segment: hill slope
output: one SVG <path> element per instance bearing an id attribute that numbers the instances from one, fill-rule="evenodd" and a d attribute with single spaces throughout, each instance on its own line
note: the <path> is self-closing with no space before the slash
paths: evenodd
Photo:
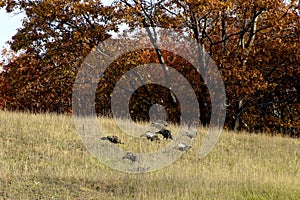
<path id="1" fill-rule="evenodd" d="M 171 165 L 161 170 L 143 174 L 131 174 L 113 170 L 100 163 L 90 155 L 84 146 L 76 131 L 73 120 L 70 116 L 61 116 L 50 114 L 32 114 L 16 113 L 0 111 L 0 199 L 151 199 L 279 199 L 300 199 L 300 143 L 299 139 L 272 137 L 262 135 L 236 134 L 224 132 L 221 136 L 219 142 L 208 156 L 202 159 L 197 158 L 202 139 L 205 135 L 205 129 L 199 130 L 200 136 L 196 138 L 192 148 L 185 153 L 181 158 Z M 132 138 L 127 140 L 123 148 L 135 151 L 146 151 L 163 146 L 166 142 L 157 143 L 144 140 L 147 144 L 138 145 L 131 143 Z M 114 127 L 112 120 L 108 119 L 98 119 L 103 121 L 105 128 L 126 140 L 126 135 L 122 134 L 118 128 Z"/>

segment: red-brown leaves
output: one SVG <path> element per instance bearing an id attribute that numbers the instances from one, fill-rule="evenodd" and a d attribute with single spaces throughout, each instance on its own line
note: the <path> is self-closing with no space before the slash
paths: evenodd
<path id="1" fill-rule="evenodd" d="M 36 111 L 70 111 L 72 87 L 78 69 L 85 56 L 89 53 L 91 49 L 109 37 L 109 31 L 114 30 L 121 24 L 127 24 L 130 28 L 141 27 L 153 27 L 169 28 L 195 40 L 204 47 L 218 65 L 226 88 L 228 105 L 227 110 L 226 127 L 238 130 L 280 132 L 299 136 L 299 99 L 300 27 L 299 6 L 293 0 L 290 4 L 275 0 L 227 1 L 208 0 L 204 1 L 180 0 L 162 1 L 158 3 L 146 1 L 130 1 L 124 0 L 116 1 L 114 5 L 105 7 L 98 1 L 63 1 L 59 0 L 31 1 L 1 1 L 0 7 L 5 7 L 9 11 L 19 8 L 25 12 L 27 17 L 24 21 L 23 26 L 13 38 L 11 48 L 16 51 L 21 50 L 23 54 L 18 55 L 2 64 L 3 71 L 0 77 L 1 90 L 0 103 L 10 109 L 26 109 Z M 124 73 L 141 64 L 153 63 L 161 63 L 162 59 L 158 56 L 158 52 L 151 49 L 143 49 L 136 52 L 130 52 L 113 62 L 110 67 L 99 81 L 97 92 L 96 105 L 97 113 L 106 114 L 110 112 L 110 100 L 112 89 Z M 202 115 L 200 116 L 203 123 L 208 122 L 210 117 L 210 97 L 203 81 L 193 67 L 182 58 L 172 53 L 161 50 L 162 56 L 165 64 L 178 70 L 191 84 L 198 98 Z M 153 91 L 157 89 L 155 85 L 149 85 L 138 90 L 130 105 L 136 119 L 148 119 L 147 113 L 148 105 L 142 103 L 143 98 L 152 103 L 161 103 Z M 163 103 L 173 115 L 175 122 L 178 105 L 172 105 L 172 101 L 168 100 L 169 91 L 163 88 L 158 88 L 164 101 Z M 174 41 L 172 48 L 180 51 L 180 42 Z M 153 94 L 153 98 L 149 98 L 149 93 Z"/>

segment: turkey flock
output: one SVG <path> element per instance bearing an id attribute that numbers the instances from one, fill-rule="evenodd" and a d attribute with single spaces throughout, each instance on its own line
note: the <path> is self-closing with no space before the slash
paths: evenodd
<path id="1" fill-rule="evenodd" d="M 162 124 L 156 123 L 151 123 L 152 126 L 154 126 L 160 130 L 156 132 L 152 131 L 153 132 L 149 131 L 139 136 L 142 137 L 143 137 L 150 141 L 157 141 L 161 140 L 161 138 L 168 140 L 168 139 L 172 140 L 176 140 L 173 136 L 170 130 L 166 129 L 167 123 Z M 118 136 L 112 135 L 110 136 L 106 136 L 101 138 L 101 140 L 105 140 L 115 144 L 125 144 Z M 185 143 L 179 143 L 178 145 L 174 147 L 180 151 L 186 151 L 192 147 L 193 146 Z M 136 155 L 130 152 L 128 152 L 121 158 L 123 159 L 127 159 L 131 161 L 132 163 L 136 161 L 137 160 Z M 186 131 L 185 136 L 192 140 L 197 136 L 197 132 L 187 132 Z"/>

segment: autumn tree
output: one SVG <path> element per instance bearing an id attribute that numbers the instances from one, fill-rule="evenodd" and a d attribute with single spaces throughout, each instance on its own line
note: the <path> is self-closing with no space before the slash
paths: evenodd
<path id="1" fill-rule="evenodd" d="M 292 135 L 299 135 L 299 84 L 300 80 L 299 63 L 299 30 L 300 24 L 299 5 L 296 1 L 270 0 L 266 1 L 260 0 L 243 1 L 219 0 L 194 1 L 180 0 L 161 1 L 147 0 L 117 0 L 110 6 L 104 6 L 98 1 L 58 1 L 54 0 L 34 1 L 18 0 L 20 1 L 1 1 L 0 6 L 5 7 L 8 12 L 20 10 L 26 14 L 22 27 L 14 37 L 10 45 L 13 51 L 23 51 L 14 61 L 3 65 L 0 82 L 2 88 L 0 97 L 5 97 L 8 108 L 50 111 L 70 111 L 72 87 L 77 71 L 85 56 L 97 45 L 109 37 L 110 31 L 117 31 L 119 26 L 128 25 L 127 33 L 138 27 L 144 28 L 152 44 L 153 49 L 143 49 L 139 51 L 126 54 L 114 62 L 99 81 L 97 92 L 96 105 L 97 113 L 110 113 L 110 97 L 113 87 L 123 74 L 127 71 L 139 65 L 152 62 L 161 64 L 165 70 L 164 79 L 168 79 L 167 67 L 173 67 L 188 79 L 196 93 L 198 98 L 202 124 L 206 125 L 210 121 L 211 105 L 209 92 L 206 86 L 205 77 L 209 68 L 202 59 L 205 52 L 209 54 L 217 64 L 225 84 L 227 96 L 227 105 L 226 127 L 233 130 L 245 130 L 253 132 L 265 131 L 274 133 L 279 132 Z M 152 85 L 137 89 L 131 103 L 134 118 L 148 120 L 147 112 L 150 106 L 156 103 L 163 104 L 175 121 L 180 105 L 175 98 L 168 98 L 173 96 L 172 91 Z M 192 65 L 179 56 L 158 48 L 157 44 L 159 33 L 155 27 L 167 28 L 195 40 L 198 45 L 198 51 L 196 55 L 198 62 L 204 66 L 200 78 L 198 73 Z M 163 103 L 154 94 L 153 90 L 160 90 L 163 98 L 168 100 Z M 169 58 L 174 59 L 170 63 Z"/>
<path id="2" fill-rule="evenodd" d="M 116 26 L 110 22 L 114 16 L 113 8 L 109 7 L 105 7 L 98 1 L 60 1 L 56 0 L 32 1 L 21 0 L 19 1 L 8 1 L 0 5 L 6 6 L 6 11 L 11 12 L 17 9 L 26 14 L 26 18 L 23 19 L 23 25 L 13 37 L 10 43 L 11 49 L 17 52 L 21 50 L 22 54 L 18 58 L 4 66 L 4 71 L 1 75 L 12 85 L 6 90 L 1 90 L 9 101 L 8 107 L 14 109 L 40 111 L 52 111 L 61 112 L 70 110 L 71 104 L 72 85 L 79 66 L 83 59 L 89 52 L 91 48 L 107 38 L 109 30 L 116 30 Z"/>
<path id="3" fill-rule="evenodd" d="M 293 0 L 289 5 L 281 1 L 219 1 L 213 0 L 209 1 L 182 1 L 178 0 L 170 1 L 132 1 L 120 0 L 120 4 L 124 6 L 124 10 L 133 12 L 126 19 L 131 26 L 172 28 L 187 33 L 199 43 L 199 56 L 206 50 L 218 64 L 226 86 L 228 105 L 227 124 L 228 128 L 236 130 L 245 129 L 249 131 L 279 131 L 295 135 L 299 129 L 299 117 L 295 117 L 299 114 L 297 96 L 299 92 L 299 67 L 297 63 L 299 56 L 297 45 L 299 41 L 299 8 Z M 263 111 L 270 110 L 268 115 Z M 278 110 L 289 110 L 284 113 Z M 277 110 L 278 104 L 281 109 Z"/>

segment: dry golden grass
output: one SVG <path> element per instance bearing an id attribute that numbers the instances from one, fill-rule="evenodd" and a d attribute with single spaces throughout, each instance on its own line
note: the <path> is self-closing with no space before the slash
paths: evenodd
<path id="1" fill-rule="evenodd" d="M 192 148 L 173 164 L 160 170 L 143 174 L 136 174 L 121 172 L 110 169 L 93 158 L 85 148 L 76 131 L 73 119 L 69 116 L 60 116 L 52 114 L 30 114 L 0 111 L 0 199 L 150 199 L 236 199 L 300 199 L 300 139 L 295 139 L 262 135 L 236 134 L 225 132 L 221 135 L 219 142 L 207 157 L 199 159 L 198 154 L 202 140 L 206 133 L 206 129 L 199 130 L 200 134 L 195 140 Z M 114 124 L 112 120 L 100 118 L 101 123 L 105 130 L 120 136 L 127 143 L 120 147 L 127 150 L 145 152 L 160 148 L 168 142 L 164 141 L 159 143 L 151 142 L 132 137 L 126 137 Z M 137 146 L 132 140 L 140 141 Z M 177 129 L 173 125 L 172 129 Z"/>

